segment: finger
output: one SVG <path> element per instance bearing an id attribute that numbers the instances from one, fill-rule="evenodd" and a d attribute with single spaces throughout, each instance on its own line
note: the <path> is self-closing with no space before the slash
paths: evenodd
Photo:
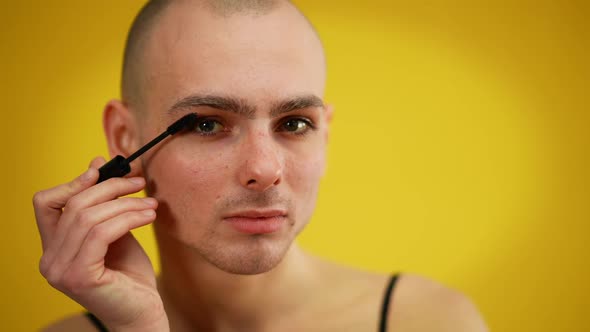
<path id="1" fill-rule="evenodd" d="M 109 245 L 125 235 L 133 229 L 149 224 L 155 220 L 156 214 L 154 210 L 148 209 L 149 210 L 127 212 L 104 222 L 92 228 L 86 237 L 78 253 L 72 262 L 71 267 L 73 270 L 87 271 L 88 278 L 94 278 L 99 277 L 104 273 L 105 257 L 109 249 Z M 138 246 L 138 250 L 142 249 Z M 116 260 L 118 258 L 112 257 Z"/>
<path id="2" fill-rule="evenodd" d="M 63 208 L 65 214 L 70 210 L 76 212 L 86 208 L 100 204 L 114 199 L 123 196 L 140 191 L 145 185 L 145 179 L 141 177 L 132 177 L 130 178 L 112 178 L 98 184 L 70 198 L 69 200 Z"/>
<path id="3" fill-rule="evenodd" d="M 53 234 L 51 243 L 46 249 L 47 255 L 44 259 L 45 264 L 52 264 L 59 251 L 64 239 L 71 227 L 78 227 L 77 223 L 84 215 L 84 210 L 90 207 L 114 200 L 115 198 L 136 192 L 142 189 L 146 181 L 142 178 L 113 178 L 92 187 L 76 195 L 69 200 L 63 210 L 63 214 L 57 227 Z"/>
<path id="4" fill-rule="evenodd" d="M 55 247 L 59 249 L 55 252 L 48 253 L 48 255 L 56 254 L 57 255 L 52 261 L 51 257 L 47 258 L 52 264 L 60 266 L 68 265 L 74 258 L 79 251 L 85 238 L 90 231 L 99 224 L 122 214 L 132 211 L 142 211 L 148 209 L 155 209 L 157 206 L 157 201 L 153 198 L 134 198 L 128 197 L 106 202 L 89 208 L 83 211 L 73 228 L 71 226 L 64 239 L 55 239 L 56 242 L 61 241 L 61 246 L 57 242 Z"/>
<path id="5" fill-rule="evenodd" d="M 43 191 L 36 193 L 33 198 L 33 203 L 38 224 L 41 234 L 42 239 L 47 238 L 47 227 L 43 223 L 46 219 L 57 221 L 57 218 L 62 214 L 62 209 L 70 198 L 85 189 L 95 184 L 96 172 L 89 169 L 71 182 Z M 105 163 L 104 158 L 99 156 L 93 159 L 90 164 L 90 168 L 98 168 Z"/>
<path id="6" fill-rule="evenodd" d="M 73 180 L 67 183 L 42 191 L 37 192 L 33 197 L 33 204 L 38 228 L 41 236 L 43 247 L 45 249 L 48 241 L 54 232 L 58 220 L 62 213 L 62 209 L 71 198 L 75 195 L 92 186 L 98 180 L 98 171 L 91 168 Z"/>
<path id="7" fill-rule="evenodd" d="M 106 162 L 106 160 L 101 156 L 95 158 L 90 162 L 89 167 L 89 168 L 93 168 L 97 169 L 103 166 Z"/>

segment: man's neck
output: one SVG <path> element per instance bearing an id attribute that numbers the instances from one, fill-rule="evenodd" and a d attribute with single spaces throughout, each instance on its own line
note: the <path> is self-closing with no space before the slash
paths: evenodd
<path id="1" fill-rule="evenodd" d="M 281 263 L 269 272 L 255 275 L 237 275 L 223 271 L 206 261 L 194 250 L 161 233 L 157 240 L 160 248 L 161 273 L 158 279 L 158 287 L 168 314 L 172 331 L 190 330 L 223 331 L 253 330 L 260 331 L 274 329 L 282 325 L 285 318 L 297 316 L 301 308 L 309 307 L 312 294 L 316 294 L 320 288 L 320 281 L 312 259 L 295 244 L 291 246 Z"/>

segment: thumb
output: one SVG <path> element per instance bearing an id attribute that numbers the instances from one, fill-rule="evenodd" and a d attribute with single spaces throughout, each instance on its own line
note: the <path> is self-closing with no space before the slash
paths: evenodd
<path id="1" fill-rule="evenodd" d="M 101 156 L 95 158 L 90 162 L 89 167 L 89 168 L 93 168 L 97 169 L 104 165 L 106 162 L 106 160 Z"/>

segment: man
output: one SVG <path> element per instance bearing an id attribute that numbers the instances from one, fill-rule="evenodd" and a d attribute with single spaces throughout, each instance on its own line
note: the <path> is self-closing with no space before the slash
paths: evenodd
<path id="1" fill-rule="evenodd" d="M 379 326 L 386 331 L 485 331 L 485 327 L 474 306 L 464 296 L 417 276 L 402 275 L 395 286 L 388 275 L 373 274 L 333 264 L 307 254 L 293 242 L 311 217 L 325 164 L 325 151 L 332 109 L 322 101 L 325 81 L 325 62 L 321 42 L 306 18 L 290 2 L 266 0 L 184 1 L 149 1 L 133 24 L 126 47 L 122 83 L 122 101 L 109 101 L 104 112 L 104 127 L 111 155 L 128 156 L 183 115 L 196 111 L 199 120 L 193 129 L 170 138 L 133 163 L 131 177 L 111 179 L 97 184 L 98 169 L 106 160 L 95 158 L 86 172 L 71 182 L 36 194 L 34 204 L 44 250 L 39 269 L 49 283 L 88 309 L 93 315 L 112 331 L 377 331 Z M 162 273 L 156 278 L 151 263 L 129 231 L 153 222 L 160 253 Z M 46 331 L 97 331 L 82 314 L 54 324 Z M 147 198 L 119 198 L 145 188 Z"/>

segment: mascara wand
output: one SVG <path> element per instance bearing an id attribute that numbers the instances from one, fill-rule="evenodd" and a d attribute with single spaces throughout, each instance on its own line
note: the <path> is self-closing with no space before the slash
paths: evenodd
<path id="1" fill-rule="evenodd" d="M 154 139 L 149 142 L 127 158 L 120 155 L 118 155 L 104 165 L 99 170 L 99 178 L 97 184 L 113 177 L 122 177 L 131 172 L 130 163 L 141 155 L 160 142 L 169 135 L 173 135 L 184 129 L 194 127 L 197 119 L 197 113 L 190 113 L 181 118 L 168 127 L 167 130 Z"/>

